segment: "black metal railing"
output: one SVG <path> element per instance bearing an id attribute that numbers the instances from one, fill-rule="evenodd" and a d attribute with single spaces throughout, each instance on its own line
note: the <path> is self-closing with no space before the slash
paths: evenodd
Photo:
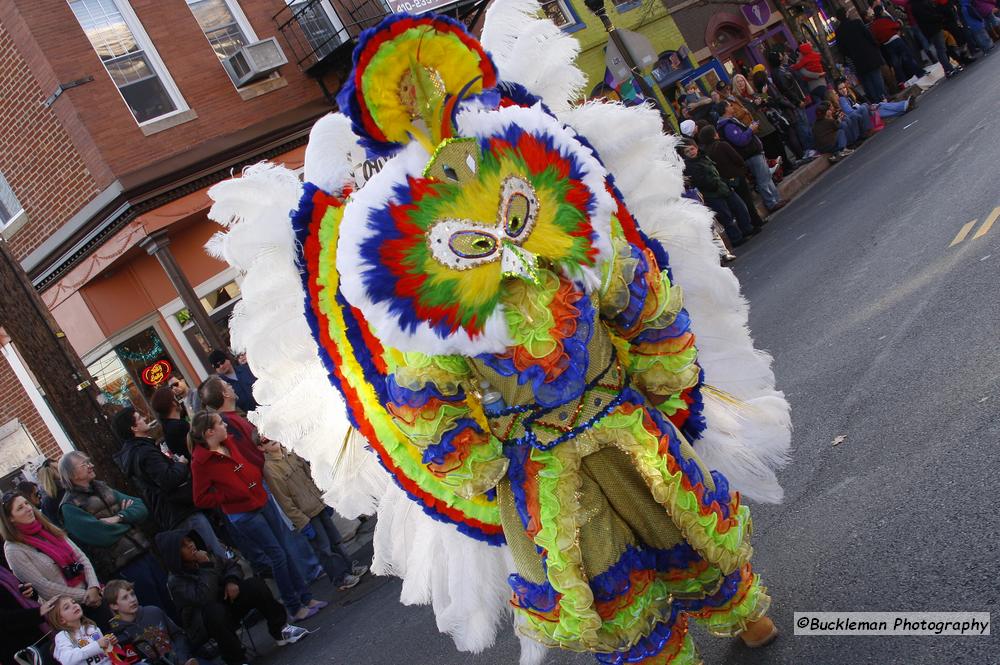
<path id="1" fill-rule="evenodd" d="M 390 11 L 384 0 L 300 0 L 291 2 L 273 16 L 274 20 L 294 59 L 300 68 L 308 73 L 320 67 L 340 53 L 349 53 L 348 46 L 354 42 L 362 31 L 378 24 Z"/>

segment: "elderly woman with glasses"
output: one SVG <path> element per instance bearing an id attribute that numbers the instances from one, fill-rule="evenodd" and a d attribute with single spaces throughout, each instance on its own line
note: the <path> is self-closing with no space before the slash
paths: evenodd
<path id="1" fill-rule="evenodd" d="M 125 494 L 96 479 L 94 467 L 86 455 L 77 450 L 63 455 L 59 465 L 60 478 L 67 491 L 61 506 L 61 512 L 65 529 L 73 539 L 83 547 L 102 579 L 122 578 L 134 584 L 137 597 L 143 605 L 155 605 L 173 615 L 175 610 L 166 590 L 166 573 L 153 555 L 150 542 L 137 526 L 148 518 L 148 510 L 142 500 Z"/>
<path id="2" fill-rule="evenodd" d="M 13 573 L 23 582 L 31 585 L 41 597 L 47 599 L 63 595 L 68 596 L 85 607 L 96 608 L 101 605 L 101 589 L 95 569 L 84 552 L 66 536 L 65 532 L 54 525 L 20 492 L 8 492 L 3 495 L 0 516 L 0 533 L 4 540 L 4 554 Z"/>

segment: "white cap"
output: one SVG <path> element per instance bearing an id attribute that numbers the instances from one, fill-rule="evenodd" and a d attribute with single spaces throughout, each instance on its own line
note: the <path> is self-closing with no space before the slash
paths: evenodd
<path id="1" fill-rule="evenodd" d="M 681 132 L 684 136 L 693 138 L 697 128 L 696 122 L 690 119 L 686 119 L 680 123 L 680 128 Z"/>

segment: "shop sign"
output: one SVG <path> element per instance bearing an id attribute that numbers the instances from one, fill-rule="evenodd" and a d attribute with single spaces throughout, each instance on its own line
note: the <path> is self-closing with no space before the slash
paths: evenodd
<path id="1" fill-rule="evenodd" d="M 759 0 L 751 4 L 745 4 L 740 6 L 741 12 L 749 23 L 756 26 L 765 26 L 771 18 L 771 10 L 766 1 L 767 0 Z"/>
<path id="2" fill-rule="evenodd" d="M 404 12 L 414 14 L 421 14 L 439 9 L 455 2 L 455 0 L 390 0 L 389 5 L 393 13 L 400 13 Z"/>
<path id="3" fill-rule="evenodd" d="M 148 366 L 142 371 L 141 376 L 144 383 L 151 386 L 157 386 L 164 382 L 170 375 L 172 371 L 172 367 L 168 360 L 159 360 Z"/>

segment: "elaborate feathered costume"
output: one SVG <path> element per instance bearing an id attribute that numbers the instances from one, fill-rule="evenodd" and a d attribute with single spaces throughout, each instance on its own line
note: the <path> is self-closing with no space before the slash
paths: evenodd
<path id="1" fill-rule="evenodd" d="M 210 248 L 246 274 L 232 326 L 234 347 L 245 348 L 258 378 L 256 421 L 263 431 L 328 465 L 333 502 L 345 515 L 378 512 L 375 569 L 404 577 L 402 602 L 433 603 L 440 630 L 453 634 L 458 648 L 477 651 L 492 644 L 499 618 L 512 606 L 524 647 L 522 662 L 538 661 L 540 645 L 597 653 L 600 662 L 686 662 L 696 659 L 686 622 L 695 617 L 717 634 L 733 635 L 764 614 L 770 601 L 750 566 L 750 515 L 737 490 L 765 502 L 781 500 L 772 470 L 784 462 L 788 444 L 787 402 L 774 390 L 769 358 L 753 349 L 737 284 L 718 264 L 705 209 L 680 199 L 680 166 L 654 112 L 605 104 L 570 105 L 583 77 L 572 64 L 576 43 L 543 19 L 531 0 L 498 0 L 488 13 L 482 39 L 497 61 L 459 24 L 441 17 L 394 16 L 360 38 L 353 71 L 338 100 L 346 115 L 331 115 L 316 124 L 307 152 L 304 187 L 290 172 L 266 165 L 213 189 L 213 218 L 231 226 Z M 361 185 L 351 169 L 366 156 L 386 158 L 384 168 Z M 336 418 L 345 404 L 351 432 Z"/>

